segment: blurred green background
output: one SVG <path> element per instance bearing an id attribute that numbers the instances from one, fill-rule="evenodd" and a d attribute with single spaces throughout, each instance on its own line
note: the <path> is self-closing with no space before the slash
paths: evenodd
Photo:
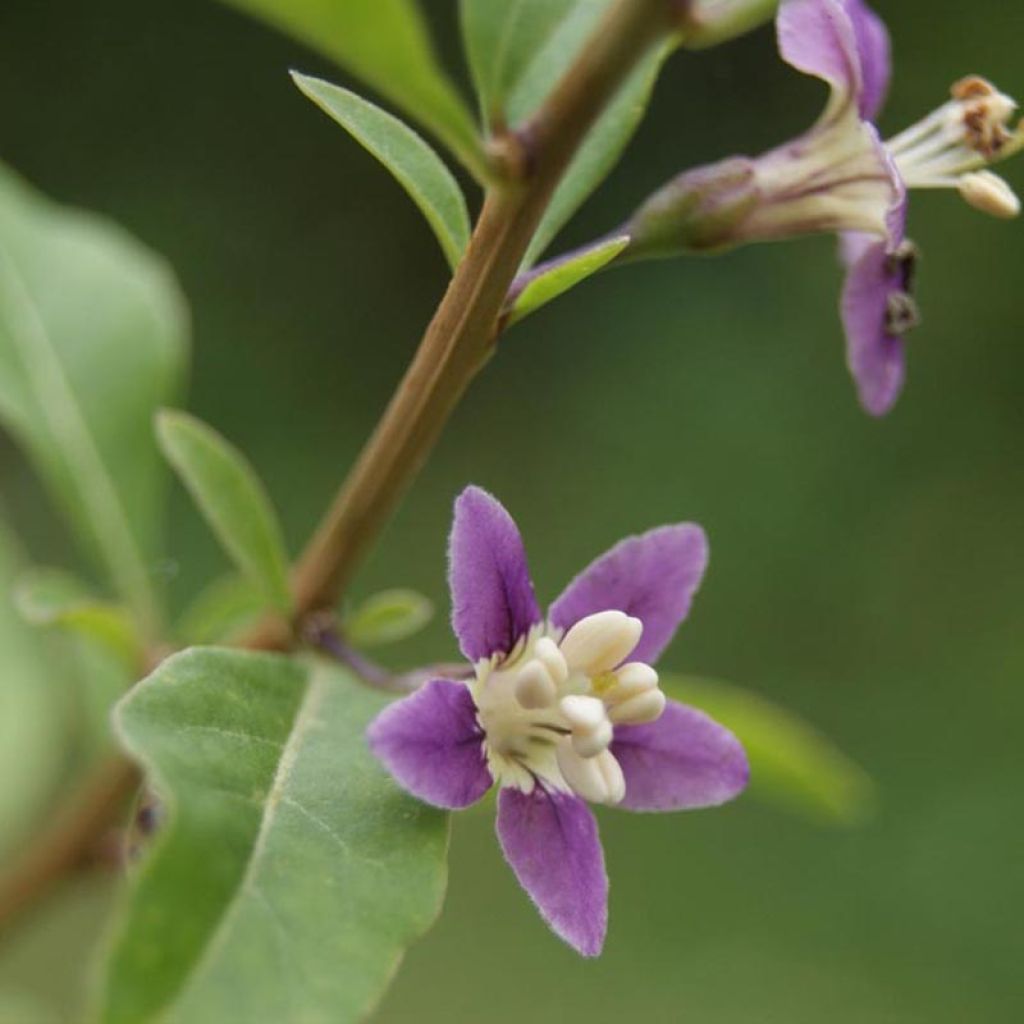
<path id="1" fill-rule="evenodd" d="M 410 584 L 435 598 L 442 612 L 426 634 L 395 652 L 403 665 L 454 654 L 445 621 L 444 544 L 453 495 L 470 480 L 494 490 L 520 520 L 541 594 L 551 597 L 575 570 L 622 535 L 676 518 L 701 521 L 713 540 L 711 574 L 666 666 L 735 680 L 805 715 L 871 771 L 880 789 L 878 815 L 858 830 L 826 829 L 747 800 L 715 813 L 659 817 L 601 816 L 613 884 L 610 939 L 603 960 L 584 963 L 548 934 L 499 857 L 488 813 L 463 814 L 454 825 L 449 902 L 436 929 L 413 950 L 378 1015 L 380 1022 L 679 1021 L 707 1024 L 947 1024 L 1024 1020 L 1019 913 L 1024 900 L 1024 817 L 1021 813 L 1024 621 L 1024 350 L 1019 323 L 1024 228 L 986 220 L 948 194 L 915 197 L 910 230 L 925 252 L 919 291 L 927 324 L 911 338 L 909 388 L 892 416 L 877 423 L 860 414 L 843 364 L 832 241 L 822 238 L 708 259 L 628 268 L 587 284 L 514 330 L 454 418 L 439 449 L 359 578 L 355 595 Z M 425 224 L 388 175 L 292 87 L 289 67 L 346 79 L 307 51 L 209 0 L 165 3 L 14 1 L 0 10 L 0 155 L 54 198 L 108 213 L 173 262 L 191 302 L 196 332 L 190 407 L 248 450 L 281 507 L 291 544 L 297 549 L 379 414 L 446 282 L 446 267 Z M 802 130 L 821 108 L 822 88 L 782 67 L 767 29 L 726 48 L 671 61 L 634 148 L 560 241 L 567 245 L 608 229 L 648 191 L 678 169 L 739 151 L 755 152 Z M 952 5 L 879 3 L 894 33 L 898 74 L 882 128 L 893 132 L 940 102 L 954 77 L 982 71 L 1011 92 L 1024 93 L 1019 47 L 1024 11 L 1001 0 Z M 76 1020 L 69 1007 L 106 905 L 103 891 L 88 883 L 65 891 L 0 946 L 0 1022 Z M 2 506 L 37 561 L 59 564 L 76 556 L 17 453 L 0 441 Z M 171 501 L 172 556 L 161 566 L 179 604 L 223 567 L 222 557 L 179 489 Z M 461 72 L 452 3 L 427 0 L 442 48 Z"/>

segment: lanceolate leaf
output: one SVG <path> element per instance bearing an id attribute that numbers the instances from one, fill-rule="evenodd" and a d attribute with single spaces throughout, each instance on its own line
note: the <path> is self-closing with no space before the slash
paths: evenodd
<path id="1" fill-rule="evenodd" d="M 336 667 L 307 665 L 284 657 L 195 648 L 172 658 L 122 702 L 116 720 L 124 744 L 143 765 L 164 806 L 165 824 L 143 862 L 113 949 L 102 1019 L 105 1024 L 189 1024 L 236 1021 L 252 1024 L 300 1021 L 344 1024 L 362 1019 L 385 990 L 406 947 L 427 929 L 439 910 L 446 879 L 447 817 L 403 795 L 369 753 L 362 731 L 385 701 Z"/>
<path id="2" fill-rule="evenodd" d="M 543 253 L 558 232 L 607 176 L 618 161 L 635 132 L 647 108 L 659 72 L 664 61 L 679 43 L 673 38 L 655 48 L 639 63 L 618 93 L 591 129 L 557 188 L 528 249 L 525 264 L 530 265 Z"/>
<path id="3" fill-rule="evenodd" d="M 391 172 L 421 210 L 434 232 L 450 265 L 455 268 L 469 241 L 470 221 L 464 196 L 454 177 L 432 148 L 414 131 L 398 119 L 349 91 L 316 78 L 293 73 L 293 78 L 301 91 L 344 128 Z"/>
<path id="4" fill-rule="evenodd" d="M 820 820 L 849 825 L 858 823 L 870 814 L 873 802 L 873 785 L 865 772 L 829 740 L 800 717 L 760 696 L 730 684 L 689 677 L 672 676 L 662 680 L 665 689 L 676 699 L 700 708 L 734 732 L 746 748 L 751 765 L 751 794 Z"/>
<path id="5" fill-rule="evenodd" d="M 380 592 L 370 597 L 345 618 L 344 628 L 346 639 L 356 647 L 370 647 L 394 643 L 407 638 L 420 631 L 430 620 L 433 614 L 433 605 L 424 595 L 410 589 L 393 589 Z"/>
<path id="6" fill-rule="evenodd" d="M 18 580 L 14 595 L 17 606 L 26 622 L 36 626 L 61 628 L 102 645 L 133 672 L 137 672 L 142 656 L 142 647 L 127 609 L 95 597 L 82 582 L 67 572 L 58 569 L 36 568 L 22 575 Z"/>
<path id="7" fill-rule="evenodd" d="M 472 117 L 438 61 L 416 0 L 225 0 L 232 5 L 264 19 L 332 59 L 394 103 L 441 140 L 481 181 L 485 176 L 486 161 Z"/>
<path id="8" fill-rule="evenodd" d="M 605 266 L 628 246 L 630 240 L 626 235 L 598 243 L 534 276 L 519 294 L 513 303 L 509 318 L 510 326 L 566 292 Z"/>
<path id="9" fill-rule="evenodd" d="M 148 426 L 154 408 L 174 397 L 181 380 L 185 351 L 185 316 L 173 279 L 159 260 L 107 221 L 48 203 L 0 165 L 0 418 L 19 440 L 121 596 L 148 627 L 156 615 L 150 572 L 158 551 L 164 483 L 162 466 Z"/>
<path id="10" fill-rule="evenodd" d="M 271 605 L 281 611 L 289 611 L 288 563 L 278 520 L 264 488 L 246 458 L 214 430 L 188 414 L 166 410 L 157 416 L 157 432 L 161 447 L 219 540 L 240 569 L 260 590 Z"/>
<path id="11" fill-rule="evenodd" d="M 460 0 L 460 13 L 463 38 L 470 67 L 485 120 L 490 123 L 501 122 L 505 113 L 505 103 L 509 93 L 516 86 L 528 65 L 569 13 L 582 3 L 592 7 L 598 6 L 597 0 L 469 0 Z"/>

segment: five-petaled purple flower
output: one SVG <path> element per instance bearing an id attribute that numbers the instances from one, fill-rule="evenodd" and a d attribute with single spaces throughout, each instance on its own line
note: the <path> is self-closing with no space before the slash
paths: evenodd
<path id="1" fill-rule="evenodd" d="M 449 580 L 453 604 L 453 624 L 463 655 L 473 663 L 476 675 L 467 682 L 437 679 L 384 710 L 368 729 L 371 747 L 402 787 L 423 801 L 447 809 L 464 808 L 479 800 L 492 785 L 499 786 L 497 833 L 507 861 L 553 931 L 587 957 L 599 954 L 606 932 L 608 884 L 596 821 L 586 801 L 638 811 L 666 811 L 715 806 L 735 797 L 747 784 L 749 770 L 744 751 L 732 734 L 699 711 L 665 699 L 652 665 L 685 617 L 707 563 L 704 531 L 692 524 L 669 525 L 620 542 L 576 577 L 543 616 L 536 600 L 519 531 L 504 507 L 486 491 L 470 486 L 457 498 L 450 542 Z"/>
<path id="2" fill-rule="evenodd" d="M 739 157 L 683 174 L 649 199 L 625 228 L 634 241 L 633 255 L 666 253 L 674 246 L 711 248 L 824 231 L 841 234 L 840 254 L 848 270 L 840 304 L 849 364 L 863 407 L 875 416 L 888 412 L 901 391 L 905 374 L 903 337 L 919 320 L 911 292 L 916 248 L 904 238 L 908 190 L 912 188 L 954 188 L 974 207 L 998 217 L 1016 217 L 1021 205 L 1007 183 L 985 168 L 1024 147 L 1024 130 L 1006 128 L 1017 104 L 986 81 L 972 75 L 953 84 L 951 99 L 912 127 L 883 143 L 873 122 L 883 105 L 891 73 L 889 37 L 884 24 L 863 0 L 781 0 L 776 25 L 780 54 L 793 68 L 827 82 L 831 97 L 818 121 L 798 139 L 754 158 Z M 669 223 L 675 217 L 675 238 Z"/>

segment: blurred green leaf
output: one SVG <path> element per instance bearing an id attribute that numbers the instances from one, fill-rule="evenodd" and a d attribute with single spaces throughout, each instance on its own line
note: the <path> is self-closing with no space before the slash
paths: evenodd
<path id="1" fill-rule="evenodd" d="M 288 584 L 288 561 L 277 516 L 262 484 L 243 454 L 206 424 L 183 412 L 164 410 L 157 415 L 156 428 L 160 446 L 218 539 L 242 572 L 259 588 L 270 605 L 283 612 L 290 610 L 291 599 Z"/>
<path id="2" fill-rule="evenodd" d="M 168 660 L 121 703 L 116 722 L 127 749 L 141 761 L 164 804 L 168 820 L 143 864 L 113 948 L 102 1020 L 108 1024 L 317 1021 L 341 1024 L 362 1019 L 384 992 L 406 947 L 429 927 L 438 913 L 446 881 L 447 816 L 402 794 L 371 755 L 362 734 L 369 720 L 387 702 L 337 667 L 279 657 L 208 648 L 189 650 Z"/>
<path id="3" fill-rule="evenodd" d="M 431 619 L 434 611 L 432 602 L 420 593 L 409 589 L 391 589 L 372 595 L 345 618 L 345 637 L 357 648 L 390 644 L 408 638 L 421 630 Z"/>
<path id="4" fill-rule="evenodd" d="M 132 617 L 126 608 L 96 598 L 80 580 L 64 570 L 38 567 L 20 575 L 14 593 L 16 606 L 27 623 L 35 626 L 58 627 L 99 642 L 129 666 L 136 670 L 142 659 L 142 648 Z"/>
<path id="5" fill-rule="evenodd" d="M 18 845 L 57 787 L 65 762 L 64 744 L 68 734 L 68 724 L 56 682 L 59 674 L 46 654 L 37 632 L 26 625 L 16 611 L 11 594 L 21 561 L 16 544 L 4 524 L 0 523 L 0 654 L 3 668 L 0 672 L 0 859 Z"/>
<path id="6" fill-rule="evenodd" d="M 225 0 L 229 4 L 265 20 L 332 59 L 371 86 L 438 137 L 481 181 L 486 177 L 486 161 L 472 117 L 437 58 L 421 13 L 414 0 Z"/>
<path id="7" fill-rule="evenodd" d="M 678 40 L 671 39 L 654 48 L 637 66 L 591 129 L 558 186 L 529 247 L 525 260 L 527 266 L 532 264 L 547 248 L 555 236 L 613 169 L 637 129 L 650 101 L 654 86 L 663 63 L 678 45 Z"/>
<path id="8" fill-rule="evenodd" d="M 460 18 L 465 49 L 484 118 L 490 125 L 503 121 L 506 97 L 519 81 L 527 67 L 568 14 L 579 5 L 595 7 L 595 0 L 510 0 L 500 3 L 493 0 L 460 0 Z M 564 59 L 560 70 L 566 67 Z"/>
<path id="9" fill-rule="evenodd" d="M 663 676 L 662 685 L 671 696 L 704 711 L 734 732 L 746 749 L 751 765 L 751 793 L 816 819 L 846 825 L 855 825 L 869 817 L 873 809 L 874 788 L 867 774 L 829 740 L 798 716 L 758 695 L 727 683 L 681 676 Z"/>
<path id="10" fill-rule="evenodd" d="M 450 265 L 454 269 L 460 260 L 469 241 L 470 221 L 465 199 L 458 183 L 433 149 L 415 132 L 400 120 L 351 92 L 320 79 L 293 73 L 293 78 L 302 92 L 345 129 L 389 170 L 421 210 L 435 234 Z"/>
<path id="11" fill-rule="evenodd" d="M 511 326 L 549 302 L 563 294 L 605 266 L 627 247 L 629 240 L 628 236 L 621 236 L 597 244 L 539 273 L 529 281 L 514 301 L 508 321 Z"/>
<path id="12" fill-rule="evenodd" d="M 148 425 L 154 409 L 176 396 L 185 359 L 185 316 L 176 286 L 164 263 L 106 220 L 49 203 L 0 165 L 0 416 L 25 449 L 87 544 L 106 569 L 117 591 L 150 630 L 158 614 L 149 570 L 157 554 L 162 516 L 164 475 Z"/>
<path id="13" fill-rule="evenodd" d="M 235 638 L 258 619 L 264 610 L 265 604 L 260 592 L 247 577 L 231 575 L 215 579 L 195 597 L 182 614 L 177 624 L 176 635 L 188 645 L 208 644 L 229 641 Z"/>

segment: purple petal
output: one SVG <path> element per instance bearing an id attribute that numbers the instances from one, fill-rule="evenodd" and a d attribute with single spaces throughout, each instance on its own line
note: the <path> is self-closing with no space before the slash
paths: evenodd
<path id="1" fill-rule="evenodd" d="M 891 74 L 891 56 L 889 35 L 883 20 L 862 0 L 844 0 L 844 5 L 853 27 L 861 71 L 862 85 L 859 108 L 861 117 L 870 120 L 875 119 L 884 103 L 888 90 Z"/>
<path id="2" fill-rule="evenodd" d="M 531 626 L 542 620 L 535 597 L 521 536 L 511 516 L 495 498 L 478 487 L 467 487 L 457 499 L 449 545 L 449 584 L 453 603 L 452 622 L 464 656 L 474 662 L 497 653 L 508 653 Z"/>
<path id="3" fill-rule="evenodd" d="M 856 97 L 859 109 L 864 110 L 863 81 L 854 26 L 842 0 L 782 0 L 776 20 L 778 48 L 784 60 L 798 70 L 826 81 L 838 98 Z"/>
<path id="4" fill-rule="evenodd" d="M 660 718 L 649 724 L 617 727 L 611 749 L 624 772 L 627 794 L 619 806 L 633 811 L 674 811 L 719 805 L 737 796 L 749 781 L 749 767 L 743 747 L 731 732 L 700 711 L 670 700 Z"/>
<path id="5" fill-rule="evenodd" d="M 594 561 L 575 578 L 550 608 L 550 620 L 556 626 L 567 629 L 588 615 L 607 610 L 618 610 L 639 618 L 643 624 L 643 636 L 629 660 L 652 662 L 656 660 L 688 613 L 692 598 L 700 583 L 708 562 L 708 545 L 703 529 L 693 524 L 677 524 L 658 528 L 641 535 L 625 539 Z"/>
<path id="6" fill-rule="evenodd" d="M 595 818 L 586 803 L 574 796 L 547 792 L 539 786 L 529 796 L 513 788 L 501 788 L 498 802 L 497 832 L 504 854 L 520 883 L 530 896 L 543 918 L 556 934 L 587 958 L 601 953 L 607 926 L 608 881 Z"/>
<path id="7" fill-rule="evenodd" d="M 846 240 L 847 256 L 855 257 L 848 270 L 841 297 L 841 315 L 846 337 L 848 366 L 856 384 L 859 400 L 866 411 L 875 416 L 882 416 L 891 409 L 903 387 L 905 376 L 905 356 L 903 339 L 886 330 L 890 295 L 904 291 L 906 283 L 901 272 L 893 268 L 886 244 L 878 239 L 870 243 Z"/>
<path id="8" fill-rule="evenodd" d="M 367 736 L 371 748 L 401 786 L 414 796 L 432 805 L 448 809 L 462 809 L 478 801 L 493 783 L 483 750 L 483 733 L 477 721 L 475 706 L 467 685 L 445 680 L 433 680 L 410 696 L 388 706 L 368 725 Z"/>

